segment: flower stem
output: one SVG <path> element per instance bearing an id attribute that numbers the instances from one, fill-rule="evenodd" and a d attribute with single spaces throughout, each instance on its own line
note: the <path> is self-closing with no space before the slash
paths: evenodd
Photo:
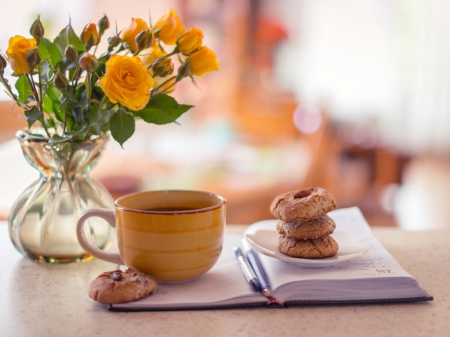
<path id="1" fill-rule="evenodd" d="M 63 129 L 62 133 L 64 134 L 66 132 L 67 124 L 67 115 L 65 115 L 64 118 L 64 122 Z"/>
<path id="2" fill-rule="evenodd" d="M 32 75 L 26 74 L 25 73 L 26 78 L 28 81 L 35 97 L 36 101 L 39 105 L 40 108 L 40 97 L 37 91 L 36 85 L 35 84 L 32 78 Z"/>
<path id="3" fill-rule="evenodd" d="M 177 77 L 178 76 L 173 76 L 162 83 L 157 87 L 153 89 L 152 90 L 152 96 L 163 93 L 164 92 L 168 90 L 172 87 L 178 82 L 176 81 L 168 87 L 161 91 L 162 92 L 157 92 L 157 90 L 164 86 L 164 85 L 168 83 Z"/>
<path id="4" fill-rule="evenodd" d="M 91 79 L 91 73 L 89 72 L 87 72 L 86 83 L 87 88 L 86 89 L 86 94 L 88 102 L 88 107 L 92 106 L 91 105 L 91 96 L 92 92 Z"/>
<path id="5" fill-rule="evenodd" d="M 88 103 L 88 107 L 90 110 L 91 104 L 92 88 L 92 84 L 91 80 L 92 74 L 91 72 L 87 71 L 86 80 L 86 95 Z M 86 134 L 84 138 L 85 140 L 89 139 L 90 135 L 90 124 L 87 129 Z"/>
<path id="6" fill-rule="evenodd" d="M 39 72 L 38 74 L 38 78 L 39 84 L 38 82 L 39 88 L 39 93 L 41 98 L 40 103 L 40 111 L 44 110 L 43 109 L 43 96 L 42 91 L 41 76 Z"/>
<path id="7" fill-rule="evenodd" d="M 8 83 L 7 83 L 3 77 L 3 76 L 0 75 L 0 80 L 7 90 L 8 92 L 16 102 L 16 103 L 19 102 L 17 96 L 12 92 L 11 88 Z"/>
<path id="8" fill-rule="evenodd" d="M 38 105 L 39 111 L 41 111 L 43 117 L 42 104 L 42 100 L 37 91 L 36 85 L 32 79 L 32 76 L 28 74 L 25 74 L 25 76 L 29 83 L 35 97 L 37 105 Z M 49 138 L 50 138 L 50 134 L 45 123 L 45 119 L 46 118 L 42 117 L 41 123 L 48 137 Z"/>

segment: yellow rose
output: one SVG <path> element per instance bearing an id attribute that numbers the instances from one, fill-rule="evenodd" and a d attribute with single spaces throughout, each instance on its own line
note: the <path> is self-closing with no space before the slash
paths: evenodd
<path id="1" fill-rule="evenodd" d="M 155 60 L 166 55 L 166 53 L 158 46 L 156 45 L 149 48 L 142 50 L 139 54 L 141 58 L 143 63 L 148 67 L 152 65 Z"/>
<path id="2" fill-rule="evenodd" d="M 185 28 L 181 22 L 177 14 L 174 10 L 170 9 L 168 14 L 163 15 L 155 24 L 154 27 L 155 33 L 158 39 L 159 39 L 168 45 L 176 45 L 176 40 L 178 36 Z"/>
<path id="3" fill-rule="evenodd" d="M 94 23 L 90 23 L 89 25 L 85 27 L 80 37 L 83 43 L 89 47 L 91 47 L 97 45 L 100 41 L 99 35 L 96 24 Z"/>
<path id="4" fill-rule="evenodd" d="M 201 30 L 197 28 L 193 27 L 186 30 L 179 36 L 176 42 L 177 46 L 178 46 L 178 50 L 184 54 L 190 54 L 194 52 L 199 49 L 202 45 L 203 34 Z"/>
<path id="5" fill-rule="evenodd" d="M 30 68 L 26 60 L 26 56 L 29 51 L 37 47 L 37 43 L 35 39 L 28 39 L 21 36 L 17 35 L 9 39 L 9 45 L 6 51 L 7 56 L 13 70 L 18 73 L 22 74 L 26 73 L 30 73 Z"/>
<path id="6" fill-rule="evenodd" d="M 215 71 L 219 69 L 220 64 L 216 57 L 215 53 L 207 47 L 203 47 L 197 51 L 190 56 L 189 61 L 188 60 L 191 74 L 198 76 L 202 76 L 208 72 Z"/>
<path id="7" fill-rule="evenodd" d="M 106 62 L 106 74 L 99 81 L 104 92 L 112 103 L 118 103 L 132 110 L 137 111 L 143 109 L 150 99 L 150 90 L 153 86 L 154 82 L 146 67 L 138 56 L 131 57 L 126 55 L 122 56 L 114 55 Z"/>
<path id="8" fill-rule="evenodd" d="M 126 43 L 131 51 L 131 52 L 135 53 L 137 49 L 137 47 L 135 39 L 137 35 L 146 29 L 148 29 L 148 26 L 146 22 L 139 18 L 136 19 L 132 18 L 132 22 L 130 26 L 123 31 L 121 35 L 121 39 Z"/>

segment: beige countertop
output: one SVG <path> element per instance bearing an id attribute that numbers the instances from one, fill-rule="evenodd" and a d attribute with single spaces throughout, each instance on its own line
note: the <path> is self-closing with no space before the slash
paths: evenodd
<path id="1" fill-rule="evenodd" d="M 35 336 L 198 336 L 351 336 L 450 336 L 450 245 L 447 241 L 450 237 L 450 230 L 427 232 L 407 232 L 392 228 L 373 228 L 373 232 L 400 263 L 404 269 L 414 276 L 425 290 L 434 296 L 434 301 L 428 302 L 393 304 L 310 306 L 285 309 L 242 309 L 164 312 L 109 312 L 106 307 L 95 302 L 88 297 L 87 289 L 91 280 L 103 271 L 115 269 L 115 265 L 98 260 L 84 263 L 61 265 L 49 265 L 37 264 L 23 257 L 15 250 L 10 242 L 5 222 L 0 222 L 0 276 L 2 281 L 0 288 L 0 336 L 8 337 Z M 228 232 L 242 232 L 245 227 L 229 225 Z"/>

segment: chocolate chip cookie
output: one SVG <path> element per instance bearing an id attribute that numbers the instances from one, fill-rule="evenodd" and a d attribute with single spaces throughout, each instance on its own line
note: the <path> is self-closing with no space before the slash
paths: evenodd
<path id="1" fill-rule="evenodd" d="M 157 282 L 149 275 L 130 268 L 125 271 L 118 270 L 101 273 L 95 280 L 94 278 L 89 287 L 89 296 L 94 300 L 104 304 L 113 304 L 133 301 L 147 296 L 155 292 L 157 288 Z"/>

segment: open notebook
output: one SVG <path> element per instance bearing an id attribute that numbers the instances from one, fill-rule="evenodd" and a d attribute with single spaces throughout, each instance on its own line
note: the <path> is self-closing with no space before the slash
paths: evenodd
<path id="1" fill-rule="evenodd" d="M 332 211 L 328 215 L 336 221 L 336 230 L 346 234 L 355 241 L 369 248 L 363 255 L 348 261 L 327 265 L 292 265 L 262 254 L 258 255 L 271 284 L 273 297 L 284 303 L 284 307 L 309 304 L 353 303 L 424 301 L 434 299 L 421 288 L 416 280 L 402 268 L 372 234 L 370 229 L 360 210 L 356 207 Z M 173 285 L 159 285 L 157 292 L 149 297 L 132 302 L 110 305 L 109 309 L 115 311 L 165 310 L 176 310 L 245 307 L 258 306 L 269 307 L 267 298 L 251 289 L 242 273 L 233 250 L 233 246 L 241 246 L 242 235 L 226 235 L 223 251 L 216 265 L 206 274 L 199 279 L 191 282 Z"/>

